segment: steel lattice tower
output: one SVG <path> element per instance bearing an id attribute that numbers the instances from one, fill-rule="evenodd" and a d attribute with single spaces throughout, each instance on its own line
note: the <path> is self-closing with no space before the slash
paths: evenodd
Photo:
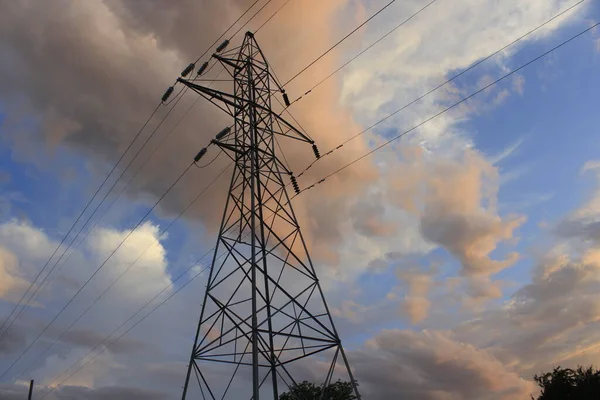
<path id="1" fill-rule="evenodd" d="M 312 140 L 271 110 L 271 96 L 283 93 L 285 102 L 289 105 L 285 92 L 271 73 L 267 62 L 252 33 L 247 32 L 241 46 L 224 53 L 222 44 L 213 56 L 223 65 L 234 80 L 234 93 L 230 94 L 196 84 L 193 80 L 178 79 L 185 85 L 216 105 L 234 118 L 234 130 L 225 129 L 211 142 L 223 150 L 235 163 L 201 311 L 200 318 L 181 399 L 276 399 L 296 381 L 293 376 L 306 376 L 307 371 L 320 377 L 320 384 L 327 385 L 336 377 L 353 382 L 356 396 L 360 398 L 344 352 L 303 238 L 286 189 L 290 180 L 297 191 L 297 185 L 292 174 L 277 155 L 275 134 L 312 145 L 317 157 L 318 151 Z M 197 159 L 205 153 L 203 148 Z"/>

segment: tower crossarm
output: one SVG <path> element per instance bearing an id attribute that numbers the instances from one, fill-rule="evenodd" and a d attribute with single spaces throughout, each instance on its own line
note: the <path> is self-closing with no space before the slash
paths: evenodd
<path id="1" fill-rule="evenodd" d="M 269 113 L 272 117 L 287 129 L 281 132 L 276 130 L 273 133 L 286 137 L 299 140 L 314 145 L 314 141 L 312 140 L 282 117 L 278 114 L 258 103 L 249 99 L 245 98 L 197 84 L 185 79 L 178 78 L 178 81 L 196 92 L 225 112 L 235 118 L 241 110 L 249 106 L 265 113 Z"/>

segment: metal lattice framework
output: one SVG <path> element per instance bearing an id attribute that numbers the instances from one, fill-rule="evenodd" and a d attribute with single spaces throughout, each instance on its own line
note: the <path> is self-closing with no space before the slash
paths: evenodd
<path id="1" fill-rule="evenodd" d="M 269 66 L 252 33 L 248 32 L 240 47 L 213 56 L 223 65 L 234 80 L 234 95 L 195 84 L 189 80 L 178 80 L 234 117 L 234 130 L 212 141 L 236 162 L 234 169 L 210 272 L 182 398 L 225 399 L 276 399 L 294 383 L 297 376 L 318 376 L 321 384 L 326 386 L 336 377 L 354 382 L 339 336 L 335 328 L 286 190 L 291 173 L 276 155 L 276 135 L 315 145 L 311 139 L 271 110 L 271 96 L 284 92 L 270 73 Z M 355 384 L 355 395 L 360 398 Z M 224 249 L 224 257 L 218 256 Z"/>

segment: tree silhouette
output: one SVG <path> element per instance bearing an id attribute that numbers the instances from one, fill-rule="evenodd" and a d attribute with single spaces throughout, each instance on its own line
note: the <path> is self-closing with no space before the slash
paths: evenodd
<path id="1" fill-rule="evenodd" d="M 338 380 L 338 381 L 327 386 L 323 394 L 321 386 L 318 386 L 313 383 L 306 381 L 291 386 L 289 392 L 281 394 L 278 400 L 353 400 L 357 399 L 354 393 L 352 383 Z"/>
<path id="2" fill-rule="evenodd" d="M 541 387 L 541 393 L 537 400 L 596 400 L 600 399 L 600 370 L 593 369 L 593 366 L 586 368 L 580 366 L 575 370 L 567 368 L 561 368 L 560 366 L 555 368 L 552 372 L 534 376 L 534 381 Z"/>

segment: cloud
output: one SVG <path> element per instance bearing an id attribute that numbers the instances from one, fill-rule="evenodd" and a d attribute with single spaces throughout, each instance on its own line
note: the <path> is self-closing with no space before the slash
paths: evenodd
<path id="1" fill-rule="evenodd" d="M 99 333 L 88 329 L 75 329 L 69 331 L 62 336 L 61 341 L 66 344 L 88 348 L 90 349 L 94 347 L 105 338 L 105 335 Z M 128 353 L 145 350 L 143 349 L 150 350 L 144 342 L 134 339 L 124 337 L 113 345 L 107 349 L 112 353 Z"/>
<path id="2" fill-rule="evenodd" d="M 68 0 L 60 0 L 60 6 L 38 5 L 31 2 L 15 2 L 4 8 L 0 21 L 0 53 L 7 61 L 0 69 L 0 99 L 19 98 L 7 106 L 4 133 L 23 159 L 32 162 L 59 146 L 73 150 L 86 158 L 94 175 L 104 175 L 108 166 L 117 159 L 158 101 L 160 96 L 181 70 L 219 35 L 224 25 L 215 23 L 214 15 L 219 15 L 219 21 L 232 21 L 250 5 L 251 1 L 231 0 L 216 3 L 181 0 L 155 7 L 118 0 L 90 3 Z M 291 77 L 322 49 L 312 44 L 333 42 L 339 36 L 332 22 L 347 2 L 338 0 L 308 4 L 292 1 L 258 35 L 262 48 L 280 77 Z M 342 231 L 330 228 L 347 218 L 354 199 L 377 177 L 377 172 L 369 162 L 363 162 L 360 167 L 351 167 L 331 178 L 315 198 L 300 197 L 294 201 L 296 212 L 303 223 L 305 238 L 315 258 L 338 262 L 338 247 L 343 239 Z M 228 123 L 228 118 L 208 102 L 200 101 L 128 188 L 126 194 L 133 200 L 143 201 L 160 196 L 168 185 L 187 165 L 198 150 Z M 361 130 L 349 112 L 337 103 L 338 83 L 331 79 L 310 100 L 294 105 L 294 114 L 323 150 L 331 148 Z M 161 205 L 160 212 L 175 215 L 227 164 L 224 157 L 199 174 L 189 174 Z M 202 220 L 213 235 L 216 230 L 228 179 L 221 179 L 203 198 L 203 207 L 194 207 L 187 216 Z M 362 141 L 356 140 L 344 146 L 344 156 L 332 155 L 300 179 L 301 186 L 307 186 L 327 172 L 341 167 L 349 159 L 366 152 L 368 146 Z M 287 87 L 290 97 L 298 96 L 318 78 L 320 69 L 331 70 L 337 66 L 336 51 Z M 300 146 L 282 139 L 281 144 L 293 169 L 299 171 L 313 159 L 309 146 Z M 188 95 L 139 157 L 144 160 L 196 96 Z M 166 115 L 166 107 L 161 109 L 139 140 L 144 140 L 160 118 Z M 246 29 L 256 29 L 273 9 L 263 11 Z M 39 128 L 23 132 L 22 122 L 32 118 L 40 122 Z M 285 46 L 281 46 L 281 37 L 270 33 L 283 30 L 297 33 L 287 36 Z M 35 30 L 25 28 L 18 22 L 25 14 Z M 34 65 L 46 65 L 45 78 L 41 78 Z M 135 153 L 140 145 L 138 141 L 131 150 Z M 134 171 L 143 161 L 138 161 L 133 164 Z M 131 159 L 128 154 L 120 168 Z M 311 29 L 300 29 L 310 23 Z M 365 228 L 374 222 L 365 221 Z"/>
<path id="3" fill-rule="evenodd" d="M 370 238 L 372 237 L 385 236 L 391 236 L 397 233 L 399 227 L 391 221 L 387 220 L 384 220 L 385 209 L 382 203 L 382 196 L 380 195 L 365 199 L 355 205 L 351 214 L 355 217 L 354 226 L 356 232 Z"/>
<path id="4" fill-rule="evenodd" d="M 365 348 L 351 353 L 350 357 L 364 396 L 377 400 L 397 398 L 408 398 L 416 400 L 465 400 L 470 399 L 493 400 L 510 400 L 518 398 L 527 398 L 529 394 L 535 393 L 534 383 L 523 379 L 488 352 L 458 340 L 451 333 L 439 331 L 429 331 L 385 330 L 368 341 Z"/>
<path id="5" fill-rule="evenodd" d="M 163 92 L 180 70 L 249 5 L 249 0 L 213 2 L 182 0 L 155 5 L 124 1 L 86 2 L 59 0 L 59 6 L 24 1 L 7 4 L 0 16 L 0 100 L 11 99 L 3 132 L 19 155 L 31 162 L 37 151 L 49 154 L 55 147 L 67 148 L 84 157 L 94 175 L 101 176 L 118 157 Z M 468 295 L 476 301 L 499 297 L 501 292 L 492 275 L 516 262 L 518 254 L 496 251 L 512 242 L 525 217 L 500 215 L 497 209 L 498 170 L 472 147 L 468 134 L 457 127 L 477 111 L 474 105 L 436 119 L 403 143 L 343 171 L 294 201 L 308 244 L 324 273 L 323 285 L 361 275 L 371 260 L 386 259 L 389 254 L 425 253 L 440 246 L 459 260 Z M 455 70 L 463 69 L 520 33 L 515 27 L 529 27 L 552 15 L 564 2 L 507 2 L 496 8 L 490 0 L 461 6 L 438 3 L 442 8 L 392 38 L 394 44 L 353 65 L 345 76 L 327 82 L 291 110 L 325 151 L 362 130 L 361 126 L 410 101 Z M 417 399 L 509 399 L 527 396 L 532 384 L 516 374 L 519 351 L 534 339 L 546 339 L 543 325 L 527 331 L 521 344 L 513 333 L 527 328 L 528 318 L 516 319 L 519 312 L 536 318 L 544 298 L 536 287 L 521 291 L 507 310 L 485 316 L 487 325 L 467 324 L 453 331 L 383 331 L 350 359 L 364 388 L 374 399 L 404 396 Z M 127 341 L 67 382 L 79 386 L 57 390 L 59 398 L 116 398 L 126 392 L 127 397 L 160 398 L 160 392 L 143 393 L 114 386 L 144 381 L 137 368 L 155 359 L 186 360 L 196 323 L 180 310 L 198 302 L 201 285 L 157 317 L 162 323 L 143 326 L 136 333 L 162 354 L 140 354 L 135 344 Z M 350 8 L 348 1 L 292 2 L 257 36 L 279 77 L 288 78 L 337 40 L 345 27 L 336 17 Z M 154 245 L 81 328 L 64 339 L 76 349 L 54 351 L 35 372 L 45 380 L 76 360 L 101 334 L 107 333 L 156 291 L 171 282 L 164 246 Z M 130 200 L 145 202 L 159 196 L 197 150 L 229 121 L 201 101 L 127 191 Z M 363 154 L 383 137 L 403 130 L 462 93 L 459 87 L 448 87 L 444 92 L 429 98 L 380 130 L 347 144 L 298 179 L 303 187 Z M 0 226 L 1 243 L 18 259 L 19 270 L 27 278 L 57 244 L 41 230 L 15 221 Z M 159 227 L 148 222 L 135 233 L 81 297 L 90 301 L 158 237 Z M 95 232 L 64 272 L 73 272 L 72 282 L 83 282 L 129 231 L 104 227 Z M 405 278 L 409 289 L 403 303 L 388 301 L 405 311 L 414 323 L 424 323 L 437 304 L 428 296 L 433 279 L 418 271 Z M 185 179 L 163 203 L 160 215 L 177 213 L 224 164 L 221 159 L 202 173 Z M 375 326 L 364 314 L 396 315 L 376 306 L 361 305 L 341 285 L 339 314 L 359 324 L 363 338 L 366 326 Z M 213 234 L 226 188 L 226 179 L 216 185 L 193 212 Z M 290 97 L 296 96 L 338 66 L 346 54 L 340 49 L 290 85 Z M 545 271 L 567 289 L 590 280 L 591 270 L 559 273 L 559 269 Z M 310 149 L 281 143 L 295 172 L 312 160 Z M 572 321 L 595 321 L 591 297 L 579 305 L 583 312 Z M 54 288 L 48 308 L 75 291 L 62 283 Z M 556 328 L 557 339 L 540 340 L 549 355 L 556 349 L 565 331 Z M 419 4 L 408 1 L 388 17 L 390 22 Z M 13 127 L 32 119 L 40 122 L 39 129 L 24 132 Z M 531 365 L 542 365 L 541 352 L 531 354 Z M 169 128 L 182 113 L 182 106 L 166 121 Z M 194 99 L 189 95 L 182 100 L 184 108 Z M 372 25 L 374 30 L 387 29 L 384 23 Z M 78 314 L 67 312 L 68 324 Z M 360 46 L 350 41 L 345 50 Z M 361 40 L 375 33 L 368 29 Z M 582 337 L 587 328 L 574 332 Z M 532 311 L 523 305 L 537 304 Z M 499 328 L 511 326 L 511 333 Z"/>
<path id="6" fill-rule="evenodd" d="M 394 170 L 389 196 L 390 201 L 419 216 L 420 231 L 424 238 L 432 243 L 445 249 L 461 262 L 461 275 L 473 279 L 484 279 L 514 264 L 519 257 L 517 253 L 513 252 L 500 259 L 491 258 L 490 254 L 497 249 L 499 244 L 513 240 L 515 230 L 524 223 L 526 217 L 513 215 L 502 217 L 497 212 L 497 193 L 499 189 L 499 176 L 497 168 L 474 149 L 465 149 L 460 158 L 451 158 L 435 156 L 428 159 L 422 152 L 405 152 L 404 165 Z M 498 297 L 494 290 L 486 291 L 492 297 Z M 475 297 L 482 297 L 485 292 L 479 291 Z"/>
<path id="7" fill-rule="evenodd" d="M 398 269 L 396 273 L 398 277 L 408 288 L 407 293 L 404 297 L 402 304 L 402 309 L 408 316 L 412 325 L 422 321 L 428 316 L 431 303 L 428 298 L 428 294 L 433 283 L 433 278 L 431 272 L 421 272 L 417 270 L 406 270 Z"/>
<path id="8" fill-rule="evenodd" d="M 421 220 L 421 230 L 425 238 L 444 247 L 461 261 L 463 274 L 467 276 L 486 275 L 495 273 L 513 264 L 518 256 L 514 252 L 503 260 L 493 260 L 488 255 L 496 248 L 498 243 L 512 238 L 514 230 L 524 222 L 524 217 L 510 217 L 504 220 L 496 214 L 496 197 L 497 187 L 494 183 L 498 178 L 497 171 L 476 153 L 472 151 L 467 151 L 462 164 L 440 164 L 430 183 L 430 191 L 425 195 L 424 211 Z"/>
<path id="9" fill-rule="evenodd" d="M 18 275 L 18 270 L 19 270 L 17 257 L 8 250 L 1 246 L 0 247 L 0 298 L 7 299 L 13 301 L 18 298 L 18 293 L 26 289 L 29 283 Z"/>
<path id="10" fill-rule="evenodd" d="M 525 78 L 524 76 L 516 73 L 512 79 L 512 89 L 520 95 L 522 96 L 524 94 Z"/>
<path id="11" fill-rule="evenodd" d="M 20 326 L 16 326 L 16 327 L 5 333 L 4 332 L 0 341 L 0 354 L 8 355 L 15 353 L 20 350 L 23 349 L 26 344 L 26 333 Z M 1 323 L 4 324 L 4 319 Z"/>
<path id="12" fill-rule="evenodd" d="M 78 386 L 66 386 L 60 388 L 47 397 L 51 400 L 101 400 L 110 398 L 115 400 L 136 399 L 163 400 L 172 400 L 173 396 L 157 391 L 138 388 L 122 387 L 105 387 L 94 389 Z M 12 385 L 4 384 L 0 386 L 0 397 L 5 400 L 18 400 L 24 398 L 27 394 L 28 388 L 24 385 Z"/>
<path id="13" fill-rule="evenodd" d="M 555 232 L 560 236 L 564 238 L 578 239 L 584 242 L 598 242 L 600 239 L 600 189 L 597 184 L 594 191 L 586 202 L 586 203 L 569 214 L 555 227 Z M 591 172 L 595 173 L 595 180 L 600 183 L 600 173 L 598 169 L 600 165 L 598 161 L 593 160 L 585 162 L 581 172 Z"/>
<path id="14" fill-rule="evenodd" d="M 596 190 L 582 206 L 567 214 L 563 220 L 558 222 L 552 231 L 544 251 L 537 251 L 535 266 L 532 270 L 531 282 L 518 289 L 501 309 L 488 310 L 478 318 L 459 324 L 452 332 L 461 340 L 486 349 L 505 364 L 518 369 L 523 376 L 529 376 L 557 365 L 572 366 L 595 363 L 600 355 L 600 336 L 597 332 L 600 324 L 600 254 L 597 248 L 597 236 L 595 220 L 598 214 L 597 201 L 598 193 Z M 590 169 L 591 163 L 586 163 L 586 169 Z"/>

